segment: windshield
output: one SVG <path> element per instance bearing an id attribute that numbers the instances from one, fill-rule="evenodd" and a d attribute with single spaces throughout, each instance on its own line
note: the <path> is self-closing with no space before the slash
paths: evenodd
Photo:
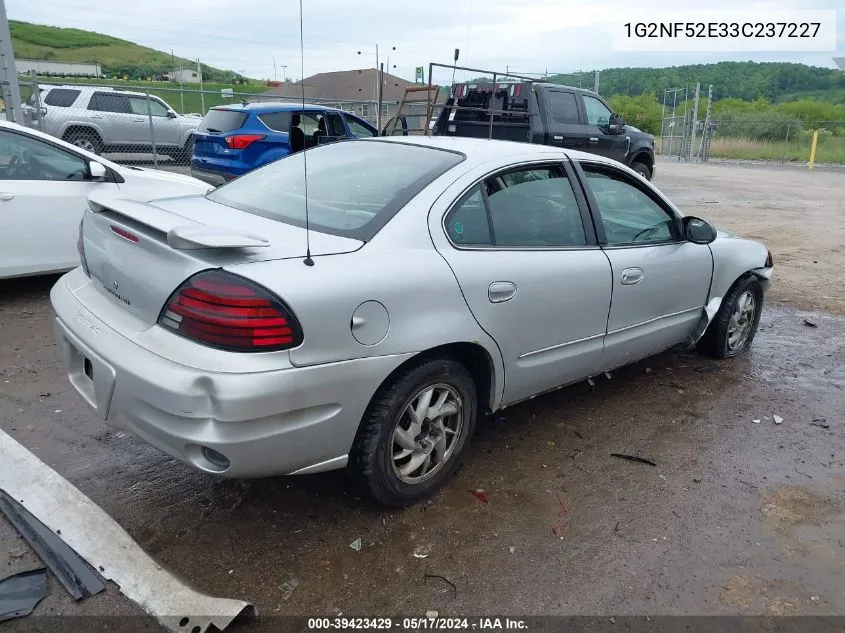
<path id="1" fill-rule="evenodd" d="M 207 197 L 212 201 L 274 220 L 305 227 L 305 182 L 303 176 L 307 157 L 307 183 L 309 224 L 314 230 L 368 241 L 406 204 L 428 184 L 464 159 L 459 153 L 415 145 L 372 140 L 368 141 L 344 141 L 315 148 L 286 157 L 247 174 L 211 192 Z"/>

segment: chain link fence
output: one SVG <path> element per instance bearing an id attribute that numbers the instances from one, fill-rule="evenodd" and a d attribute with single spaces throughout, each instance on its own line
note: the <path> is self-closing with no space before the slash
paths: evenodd
<path id="1" fill-rule="evenodd" d="M 302 99 L 285 99 L 268 94 L 237 92 L 233 89 L 208 90 L 96 83 L 60 82 L 33 77 L 20 81 L 25 124 L 119 163 L 163 167 L 189 164 L 193 150 L 193 136 L 208 109 L 214 106 L 261 102 L 302 103 Z M 383 102 L 379 113 L 379 102 L 372 100 L 305 99 L 305 104 L 333 107 L 351 113 L 377 127 L 385 128 L 398 109 L 399 102 Z M 423 105 L 406 108 L 405 114 L 411 119 L 425 116 Z"/>
<path id="2" fill-rule="evenodd" d="M 659 154 L 680 159 L 705 162 L 711 159 L 727 159 L 806 163 L 810 160 L 814 132 L 818 131 L 815 163 L 845 163 L 845 121 L 806 121 L 784 118 L 776 115 L 765 118 L 747 119 L 725 116 L 709 120 L 692 120 L 691 113 L 685 115 L 664 117 L 661 127 L 661 136 L 656 144 Z"/>

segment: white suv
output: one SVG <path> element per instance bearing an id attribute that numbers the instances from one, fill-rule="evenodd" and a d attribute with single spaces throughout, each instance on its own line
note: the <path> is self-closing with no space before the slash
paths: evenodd
<path id="1" fill-rule="evenodd" d="M 43 131 L 93 153 L 151 153 L 154 145 L 158 153 L 165 154 L 182 163 L 189 163 L 193 150 L 193 134 L 202 119 L 195 117 L 179 115 L 160 98 L 141 93 L 96 86 L 69 85 L 65 86 L 45 86 L 40 89 L 40 95 Z M 38 128 L 36 101 L 33 94 L 27 102 L 29 112 L 27 126 Z"/>

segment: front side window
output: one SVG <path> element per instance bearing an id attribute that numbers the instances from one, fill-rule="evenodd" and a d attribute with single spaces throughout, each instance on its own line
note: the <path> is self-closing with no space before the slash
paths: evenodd
<path id="1" fill-rule="evenodd" d="M 0 130 L 0 180 L 75 181 L 85 180 L 88 172 L 86 162 L 80 158 L 42 141 L 20 134 Z"/>
<path id="2" fill-rule="evenodd" d="M 132 114 L 147 116 L 164 117 L 168 117 L 168 110 L 162 103 L 154 99 L 149 99 L 142 97 L 129 97 L 129 101 Z"/>
<path id="3" fill-rule="evenodd" d="M 609 125 L 610 118 L 612 113 L 600 100 L 588 95 L 583 95 L 583 99 L 588 123 L 590 125 L 601 127 L 605 127 Z"/>
<path id="4" fill-rule="evenodd" d="M 680 238 L 675 217 L 661 206 L 650 196 L 632 183 L 622 174 L 611 169 L 583 166 L 588 182 L 598 206 L 598 210 L 604 226 L 607 241 L 609 245 L 630 245 L 669 242 Z"/>
<path id="5" fill-rule="evenodd" d="M 351 133 L 355 138 L 368 138 L 377 136 L 376 132 L 375 132 L 358 120 L 350 116 L 345 117 Z"/>
<path id="6" fill-rule="evenodd" d="M 463 154 L 419 146 L 372 140 L 325 144 L 307 151 L 307 205 L 310 226 L 313 230 L 368 241 L 403 207 L 436 178 L 464 160 Z M 297 153 L 250 172 L 216 189 L 206 197 L 211 201 L 287 224 L 304 227 L 306 205 L 304 175 L 305 165 L 305 152 Z"/>

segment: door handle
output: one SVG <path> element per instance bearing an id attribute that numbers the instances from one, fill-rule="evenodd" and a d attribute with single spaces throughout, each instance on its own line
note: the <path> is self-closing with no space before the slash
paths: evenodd
<path id="1" fill-rule="evenodd" d="M 624 269 L 621 274 L 621 284 L 626 285 L 632 285 L 637 283 L 644 278 L 644 272 L 641 268 L 633 267 Z"/>
<path id="2" fill-rule="evenodd" d="M 102 116 L 98 115 L 92 115 L 94 114 L 88 116 L 90 117 L 88 118 L 93 119 L 98 119 L 98 120 L 102 119 Z"/>
<path id="3" fill-rule="evenodd" d="M 488 289 L 488 298 L 491 303 L 502 303 L 510 300 L 517 294 L 517 286 L 511 282 L 500 281 L 491 283 Z"/>
<path id="4" fill-rule="evenodd" d="M 600 140 L 596 137 L 590 137 L 589 140 L 590 143 L 598 143 L 598 140 Z"/>
<path id="5" fill-rule="evenodd" d="M 11 193 L 0 193 L 0 201 L 9 201 L 15 198 L 15 194 Z"/>
<path id="6" fill-rule="evenodd" d="M 553 135 L 553 140 L 557 141 L 561 141 L 563 140 L 563 136 L 561 135 L 555 135 L 554 137 Z"/>
<path id="7" fill-rule="evenodd" d="M 148 120 L 143 118 L 139 118 L 137 119 L 133 119 L 133 122 L 142 122 L 142 123 L 147 121 Z"/>

